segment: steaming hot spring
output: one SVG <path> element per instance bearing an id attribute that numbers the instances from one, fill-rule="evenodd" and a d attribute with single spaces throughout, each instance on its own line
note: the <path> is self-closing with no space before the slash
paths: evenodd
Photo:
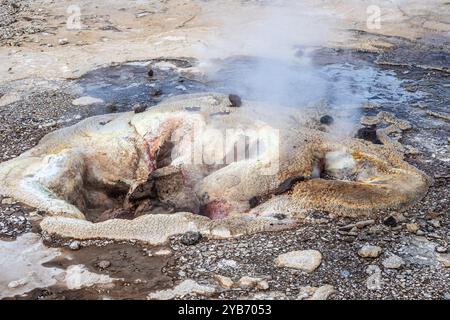
<path id="1" fill-rule="evenodd" d="M 0 192 L 48 213 L 41 223 L 42 229 L 51 234 L 80 239 L 99 238 L 140 240 L 155 244 L 163 243 L 169 236 L 189 231 L 196 231 L 213 238 L 221 238 L 289 227 L 304 220 L 312 210 L 322 210 L 334 215 L 357 217 L 363 215 L 372 215 L 381 209 L 405 207 L 420 199 L 428 189 L 429 179 L 425 174 L 403 161 L 403 155 L 393 147 L 351 138 L 337 138 L 328 126 L 296 109 L 260 105 L 245 100 L 241 107 L 232 106 L 228 96 L 216 94 L 190 95 L 170 99 L 143 113 L 110 114 L 89 118 L 75 125 L 48 134 L 37 146 L 13 160 L 0 164 Z"/>

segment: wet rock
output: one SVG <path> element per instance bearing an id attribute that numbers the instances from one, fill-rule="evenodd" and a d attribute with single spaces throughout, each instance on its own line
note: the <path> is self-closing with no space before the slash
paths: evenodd
<path id="1" fill-rule="evenodd" d="M 238 95 L 234 94 L 230 94 L 229 97 L 228 97 L 231 104 L 231 107 L 241 107 L 242 103 L 242 101 L 240 97 Z"/>
<path id="2" fill-rule="evenodd" d="M 189 231 L 182 235 L 180 240 L 182 244 L 189 246 L 199 243 L 202 238 L 202 237 L 201 233 L 192 231 Z"/>
<path id="3" fill-rule="evenodd" d="M 214 274 L 214 278 L 220 286 L 226 289 L 229 289 L 233 287 L 234 283 L 232 279 L 228 277 L 216 274 L 215 276 Z"/>
<path id="4" fill-rule="evenodd" d="M 69 248 L 72 250 L 79 250 L 81 246 L 81 243 L 78 241 L 73 241 L 69 244 Z"/>
<path id="5" fill-rule="evenodd" d="M 322 259 L 322 255 L 319 251 L 315 250 L 304 250 L 300 251 L 294 251 L 279 255 L 275 261 L 276 266 L 281 267 L 286 267 L 301 270 L 310 273 L 314 271 L 318 268 L 321 263 Z"/>
<path id="6" fill-rule="evenodd" d="M 111 278 L 107 275 L 102 275 L 90 272 L 84 265 L 72 265 L 67 268 L 65 277 L 65 281 L 67 286 L 70 290 L 74 290 L 92 286 L 97 285 L 103 285 L 112 283 L 115 279 Z M 115 280 L 120 280 L 119 278 Z"/>
<path id="7" fill-rule="evenodd" d="M 401 267 L 405 263 L 403 259 L 397 255 L 391 254 L 390 256 L 382 261 L 382 264 L 385 268 L 390 269 L 397 269 Z"/>
<path id="8" fill-rule="evenodd" d="M 142 105 L 138 104 L 135 104 L 133 107 L 134 114 L 135 113 L 141 113 L 146 111 L 146 107 Z"/>
<path id="9" fill-rule="evenodd" d="M 392 216 L 390 216 L 384 220 L 383 223 L 385 225 L 391 227 L 396 227 L 397 225 L 397 219 Z"/>
<path id="10" fill-rule="evenodd" d="M 162 90 L 160 89 L 153 89 L 150 93 L 151 96 L 154 97 L 158 97 L 162 95 Z"/>
<path id="11" fill-rule="evenodd" d="M 382 248 L 378 246 L 366 245 L 365 245 L 358 251 L 358 255 L 365 258 L 377 258 L 381 253 L 382 252 Z"/>
<path id="12" fill-rule="evenodd" d="M 147 73 L 148 77 L 151 78 L 154 76 L 154 72 L 153 69 L 150 68 Z"/>
<path id="13" fill-rule="evenodd" d="M 334 123 L 334 119 L 333 117 L 329 115 L 325 115 L 320 118 L 320 123 L 326 125 L 330 125 Z"/>
<path id="14" fill-rule="evenodd" d="M 116 105 L 114 104 L 108 104 L 106 107 L 106 111 L 109 113 L 114 113 L 118 111 L 118 109 Z"/>
<path id="15" fill-rule="evenodd" d="M 366 140 L 371 142 L 375 144 L 384 144 L 379 139 L 377 135 L 377 131 L 375 126 L 370 126 L 372 127 L 366 127 L 360 128 L 357 132 L 355 136 L 355 138 Z"/>

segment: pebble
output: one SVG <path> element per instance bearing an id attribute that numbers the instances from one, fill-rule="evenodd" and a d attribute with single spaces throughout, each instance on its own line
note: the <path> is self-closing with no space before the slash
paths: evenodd
<path id="1" fill-rule="evenodd" d="M 383 223 L 385 225 L 391 227 L 395 227 L 397 226 L 397 222 L 396 218 L 392 217 L 394 216 L 390 216 L 384 220 Z"/>
<path id="2" fill-rule="evenodd" d="M 139 104 L 135 104 L 133 107 L 134 114 L 135 113 L 141 113 L 146 111 L 146 107 Z"/>
<path id="3" fill-rule="evenodd" d="M 234 94 L 230 94 L 229 96 L 229 100 L 231 104 L 231 107 L 241 107 L 242 103 L 242 101 L 241 99 L 238 95 Z"/>
<path id="4" fill-rule="evenodd" d="M 15 201 L 11 198 L 4 198 L 1 202 L 2 204 L 9 205 L 15 204 Z"/>
<path id="5" fill-rule="evenodd" d="M 317 269 L 320 265 L 322 260 L 322 255 L 319 251 L 315 250 L 303 250 L 301 251 L 294 251 L 279 255 L 275 261 L 276 266 L 297 269 L 310 273 Z"/>
<path id="6" fill-rule="evenodd" d="M 403 259 L 397 255 L 391 254 L 391 255 L 382 261 L 382 264 L 385 268 L 390 269 L 397 269 L 401 267 L 405 263 Z"/>
<path id="7" fill-rule="evenodd" d="M 67 38 L 62 38 L 58 40 L 58 44 L 61 45 L 65 45 L 69 44 L 69 42 Z"/>
<path id="8" fill-rule="evenodd" d="M 201 233 L 192 231 L 189 231 L 182 235 L 180 240 L 182 244 L 190 246 L 190 245 L 194 245 L 201 241 L 202 236 Z"/>
<path id="9" fill-rule="evenodd" d="M 442 253 L 447 253 L 448 249 L 447 247 L 441 246 L 436 246 L 435 250 L 437 251 L 435 252 Z"/>
<path id="10" fill-rule="evenodd" d="M 69 244 L 69 248 L 72 250 L 79 250 L 81 245 L 79 241 L 73 241 Z"/>
<path id="11" fill-rule="evenodd" d="M 407 225 L 406 223 L 406 228 L 408 232 L 415 233 L 420 229 L 419 225 L 416 223 L 408 223 Z"/>
<path id="12" fill-rule="evenodd" d="M 266 290 L 270 287 L 267 281 L 261 278 L 250 277 L 248 276 L 243 276 L 245 277 L 241 277 L 238 281 L 238 286 L 243 289 L 249 289 L 254 288 L 262 290 Z"/>
<path id="13" fill-rule="evenodd" d="M 333 124 L 334 120 L 334 118 L 333 117 L 329 115 L 325 115 L 320 118 L 320 123 L 325 125 L 329 125 Z"/>
<path id="14" fill-rule="evenodd" d="M 24 286 L 28 283 L 27 279 L 19 279 L 21 280 L 12 281 L 8 284 L 8 288 L 13 289 L 18 288 Z"/>
<path id="15" fill-rule="evenodd" d="M 234 283 L 232 279 L 228 277 L 216 274 L 215 276 L 214 274 L 214 278 L 220 286 L 226 289 L 229 289 L 233 287 L 234 285 Z"/>
<path id="16" fill-rule="evenodd" d="M 365 258 L 377 258 L 381 253 L 382 252 L 382 248 L 378 246 L 366 245 L 365 245 L 358 251 L 358 255 Z"/>
<path id="17" fill-rule="evenodd" d="M 96 265 L 101 269 L 107 269 L 109 266 L 110 268 L 111 262 L 107 260 L 103 260 L 101 261 Z"/>

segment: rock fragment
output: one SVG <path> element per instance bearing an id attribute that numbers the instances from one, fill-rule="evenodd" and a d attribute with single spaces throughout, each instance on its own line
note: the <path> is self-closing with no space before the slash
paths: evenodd
<path id="1" fill-rule="evenodd" d="M 188 295 L 206 295 L 208 296 L 216 292 L 215 288 L 198 284 L 195 280 L 187 279 L 176 286 L 172 289 L 163 290 L 151 293 L 147 297 L 147 299 L 152 300 L 168 300 L 173 299 L 177 297 L 182 297 Z"/>
<path id="2" fill-rule="evenodd" d="M 242 103 L 242 101 L 241 99 L 238 95 L 234 94 L 230 94 L 229 96 L 229 100 L 231 104 L 231 107 L 241 107 Z"/>
<path id="3" fill-rule="evenodd" d="M 397 269 L 401 268 L 404 264 L 405 263 L 403 259 L 397 255 L 391 254 L 391 255 L 382 261 L 382 265 L 386 268 L 389 269 Z"/>
<path id="4" fill-rule="evenodd" d="M 301 270 L 310 273 L 317 269 L 321 263 L 322 259 L 322 255 L 319 251 L 315 250 L 303 250 L 301 251 L 294 251 L 279 255 L 275 260 L 275 264 L 280 267 L 286 267 Z"/>
<path id="5" fill-rule="evenodd" d="M 376 258 L 381 254 L 382 250 L 382 248 L 378 246 L 369 245 L 365 245 L 358 251 L 358 255 L 365 258 Z"/>
<path id="6" fill-rule="evenodd" d="M 232 279 L 228 277 L 216 274 L 215 276 L 214 274 L 214 278 L 220 286 L 226 289 L 229 289 L 233 287 L 234 283 Z"/>
<path id="7" fill-rule="evenodd" d="M 182 235 L 182 236 L 180 240 L 182 244 L 189 246 L 197 244 L 201 240 L 202 236 L 201 233 L 192 231 L 189 231 Z"/>

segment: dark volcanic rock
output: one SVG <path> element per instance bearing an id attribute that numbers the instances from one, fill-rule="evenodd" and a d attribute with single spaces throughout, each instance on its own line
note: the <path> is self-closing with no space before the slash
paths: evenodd
<path id="1" fill-rule="evenodd" d="M 202 235 L 198 232 L 189 231 L 182 235 L 181 240 L 180 238 L 181 243 L 188 246 L 197 244 L 201 239 L 202 237 Z"/>
<path id="2" fill-rule="evenodd" d="M 241 107 L 242 103 L 242 102 L 241 98 L 238 95 L 232 94 L 229 95 L 229 100 L 231 104 L 231 107 Z"/>
<path id="3" fill-rule="evenodd" d="M 377 128 L 373 126 L 371 127 L 364 127 L 358 130 L 358 131 L 355 137 L 359 139 L 361 139 L 369 141 L 375 144 L 383 144 L 379 139 L 377 135 L 376 129 Z"/>
<path id="4" fill-rule="evenodd" d="M 325 115 L 320 118 L 320 123 L 326 125 L 332 125 L 330 124 L 334 123 L 334 119 L 333 117 L 329 115 Z"/>
<path id="5" fill-rule="evenodd" d="M 141 113 L 145 111 L 146 109 L 146 107 L 139 104 L 137 104 L 133 106 L 134 113 Z"/>
<path id="6" fill-rule="evenodd" d="M 309 178 L 302 176 L 295 176 L 287 179 L 279 185 L 279 186 L 272 194 L 279 195 L 291 190 L 295 184 L 306 180 Z"/>
<path id="7" fill-rule="evenodd" d="M 390 216 L 384 220 L 383 223 L 385 225 L 391 227 L 396 227 L 397 225 L 397 221 L 394 217 Z"/>

